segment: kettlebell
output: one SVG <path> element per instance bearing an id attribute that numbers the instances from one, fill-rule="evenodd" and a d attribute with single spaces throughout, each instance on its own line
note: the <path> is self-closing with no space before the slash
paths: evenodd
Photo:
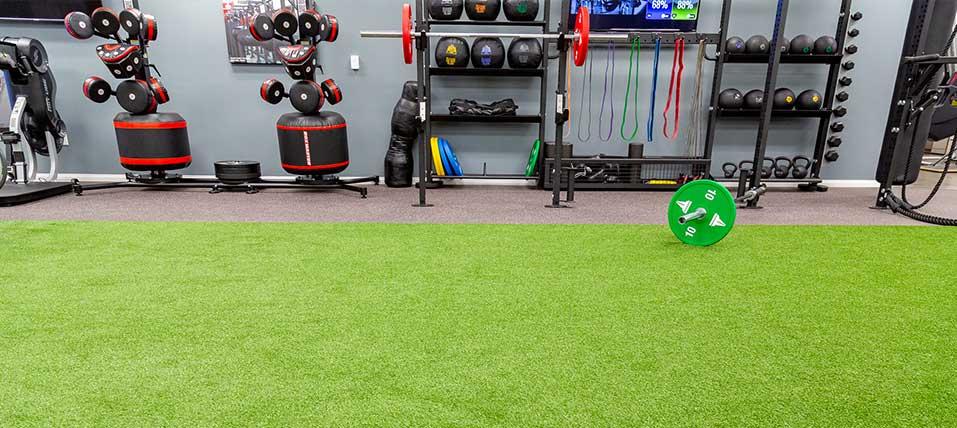
<path id="1" fill-rule="evenodd" d="M 768 157 L 766 157 L 762 166 L 762 178 L 767 179 L 771 178 L 774 174 L 775 164 L 775 159 Z"/>
<path id="2" fill-rule="evenodd" d="M 792 161 L 792 177 L 796 179 L 803 179 L 807 178 L 810 172 L 810 169 L 813 164 L 809 157 L 801 156 L 796 156 Z"/>
<path id="3" fill-rule="evenodd" d="M 753 172 L 754 168 L 754 162 L 745 160 L 739 163 L 738 168 L 740 174 L 746 177 L 750 177 Z"/>
<path id="4" fill-rule="evenodd" d="M 729 162 L 722 165 L 722 169 L 726 178 L 734 178 L 738 170 L 738 166 L 733 163 Z"/>
<path id="5" fill-rule="evenodd" d="M 774 163 L 775 163 L 774 174 L 775 178 L 782 179 L 786 179 L 790 174 L 793 163 L 791 159 L 787 157 L 782 156 L 775 158 Z"/>

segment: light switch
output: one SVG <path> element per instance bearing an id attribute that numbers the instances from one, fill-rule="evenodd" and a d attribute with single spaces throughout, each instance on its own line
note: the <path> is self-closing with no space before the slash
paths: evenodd
<path id="1" fill-rule="evenodd" d="M 360 70 L 360 59 L 359 55 L 352 55 L 351 58 L 351 70 L 356 71 Z"/>

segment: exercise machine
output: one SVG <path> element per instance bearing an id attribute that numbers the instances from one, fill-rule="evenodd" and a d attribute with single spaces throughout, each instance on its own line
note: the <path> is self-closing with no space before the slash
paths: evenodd
<path id="1" fill-rule="evenodd" d="M 907 187 L 918 180 L 924 149 L 937 108 L 957 100 L 957 75 L 947 75 L 945 68 L 949 65 L 957 64 L 957 58 L 946 53 L 953 47 L 957 33 L 955 22 L 957 15 L 957 0 L 914 0 L 900 63 L 881 154 L 876 175 L 877 180 L 881 184 L 875 208 L 888 209 L 921 222 L 949 226 L 957 226 L 957 219 L 948 219 L 924 214 L 918 211 L 930 204 L 940 189 L 952 165 L 953 149 L 948 155 L 942 175 L 928 197 L 922 203 L 911 203 L 907 197 Z M 901 195 L 895 193 L 894 186 L 901 186 Z"/>
<path id="2" fill-rule="evenodd" d="M 0 42 L 0 70 L 6 74 L 12 109 L 9 121 L 9 127 L 2 131 L 3 152 L 0 156 L 0 206 L 15 206 L 71 192 L 72 184 L 56 182 L 60 166 L 59 152 L 69 144 L 65 125 L 56 109 L 56 82 L 50 69 L 46 50 L 40 41 L 31 38 L 1 37 Z M 49 158 L 49 171 L 41 173 L 40 156 Z"/>

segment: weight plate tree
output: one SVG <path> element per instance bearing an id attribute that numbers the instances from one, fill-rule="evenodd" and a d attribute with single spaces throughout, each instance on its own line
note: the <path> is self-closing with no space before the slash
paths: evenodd
<path id="1" fill-rule="evenodd" d="M 737 213 L 736 201 L 729 190 L 719 183 L 709 180 L 698 180 L 685 185 L 675 193 L 669 206 L 668 213 L 668 219 L 670 228 L 677 238 L 683 243 L 694 246 L 710 246 L 716 244 L 726 238 L 730 233 L 735 224 Z"/>

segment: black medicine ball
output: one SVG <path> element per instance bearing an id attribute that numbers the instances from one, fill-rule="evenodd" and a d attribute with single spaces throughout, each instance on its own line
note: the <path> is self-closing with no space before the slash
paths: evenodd
<path id="1" fill-rule="evenodd" d="M 429 13 L 432 18 L 438 20 L 456 20 L 461 17 L 464 9 L 464 0 L 429 0 Z"/>
<path id="2" fill-rule="evenodd" d="M 727 40 L 725 47 L 725 50 L 727 53 L 738 54 L 745 52 L 745 42 L 742 38 L 738 37 L 732 37 Z"/>
<path id="3" fill-rule="evenodd" d="M 466 13 L 471 20 L 484 21 L 489 21 L 496 20 L 501 10 L 501 0 L 466 0 Z"/>
<path id="4" fill-rule="evenodd" d="M 446 37 L 440 39 L 436 47 L 435 58 L 437 66 L 448 68 L 463 68 L 468 66 L 470 56 L 469 45 L 465 39 L 457 37 Z"/>
<path id="5" fill-rule="evenodd" d="M 744 107 L 747 109 L 759 109 L 763 106 L 764 102 L 764 91 L 755 89 L 747 93 L 744 97 Z"/>
<path id="6" fill-rule="evenodd" d="M 500 68 L 504 65 L 505 59 L 505 50 L 503 42 L 497 38 L 479 38 L 473 44 L 471 51 L 471 57 L 474 67 L 479 68 Z"/>
<path id="7" fill-rule="evenodd" d="M 755 35 L 748 39 L 745 45 L 746 52 L 750 54 L 767 54 L 770 50 L 770 44 L 769 40 L 765 37 L 760 35 Z"/>
<path id="8" fill-rule="evenodd" d="M 511 21 L 533 21 L 538 16 L 539 8 L 539 0 L 505 0 L 504 5 L 504 10 L 506 18 Z"/>
<path id="9" fill-rule="evenodd" d="M 827 55 L 836 53 L 838 49 L 838 42 L 834 37 L 830 36 L 822 36 L 815 41 L 814 46 L 814 53 Z"/>
<path id="10" fill-rule="evenodd" d="M 815 41 L 810 37 L 806 35 L 800 35 L 792 39 L 790 46 L 790 53 L 797 55 L 807 55 L 812 53 L 814 48 Z"/>
<path id="11" fill-rule="evenodd" d="M 812 90 L 808 90 L 803 92 L 798 96 L 796 104 L 797 109 L 802 110 L 820 110 L 823 105 L 823 96 L 818 91 Z"/>
<path id="12" fill-rule="evenodd" d="M 537 39 L 525 38 L 512 40 L 508 52 L 508 62 L 510 67 L 514 69 L 536 69 L 540 67 L 543 59 L 543 48 L 541 44 Z"/>
<path id="13" fill-rule="evenodd" d="M 738 89 L 726 89 L 719 94 L 719 106 L 726 109 L 741 109 L 744 105 L 744 96 Z"/>

